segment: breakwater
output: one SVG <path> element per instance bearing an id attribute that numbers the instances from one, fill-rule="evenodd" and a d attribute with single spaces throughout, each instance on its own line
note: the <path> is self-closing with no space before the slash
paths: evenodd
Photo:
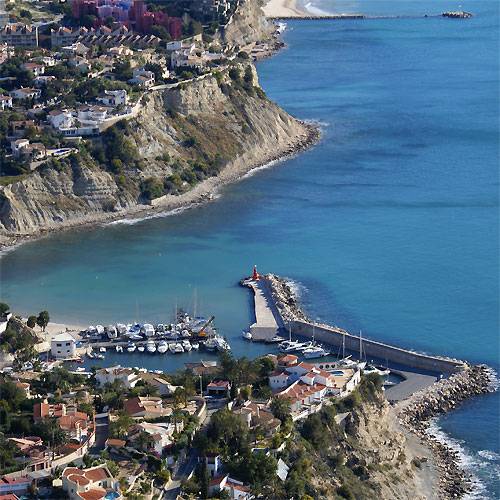
<path id="1" fill-rule="evenodd" d="M 436 438 L 430 429 L 430 424 L 434 418 L 455 408 L 466 399 L 478 395 L 494 391 L 494 374 L 486 365 L 471 366 L 467 365 L 461 372 L 453 374 L 448 379 L 443 379 L 424 390 L 417 392 L 395 407 L 398 418 L 403 427 L 419 437 L 433 452 L 439 476 L 439 493 L 441 498 L 446 499 L 459 498 L 473 490 L 474 486 L 470 475 L 461 468 L 460 458 L 457 452 Z"/>
<path id="2" fill-rule="evenodd" d="M 315 339 L 329 345 L 340 348 L 344 346 L 347 351 L 358 353 L 360 358 L 367 356 L 411 367 L 415 369 L 448 374 L 460 371 L 465 365 L 464 361 L 448 358 L 428 355 L 354 335 L 341 328 L 311 321 L 301 309 L 294 292 L 292 288 L 285 279 L 270 274 L 265 277 L 272 294 L 276 308 L 280 314 L 284 325 L 288 326 L 294 334 L 310 338 L 314 335 Z"/>

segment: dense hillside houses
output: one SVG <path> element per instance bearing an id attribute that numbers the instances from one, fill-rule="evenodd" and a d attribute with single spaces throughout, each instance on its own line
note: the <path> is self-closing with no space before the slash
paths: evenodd
<path id="1" fill-rule="evenodd" d="M 22 48 L 31 48 L 38 47 L 39 43 L 39 30 L 38 26 L 17 23 L 5 25 L 0 31 L 0 43 L 3 43 L 13 47 Z"/>

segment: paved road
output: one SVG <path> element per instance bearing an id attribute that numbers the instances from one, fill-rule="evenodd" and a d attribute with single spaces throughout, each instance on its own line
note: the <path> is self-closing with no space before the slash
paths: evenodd
<path id="1" fill-rule="evenodd" d="M 390 387 L 385 390 L 385 395 L 388 401 L 393 402 L 397 402 L 406 399 L 414 393 L 426 388 L 433 384 L 436 380 L 436 376 L 427 375 L 411 372 L 395 370 L 395 373 L 399 374 L 404 377 L 405 380 L 394 386 Z"/>

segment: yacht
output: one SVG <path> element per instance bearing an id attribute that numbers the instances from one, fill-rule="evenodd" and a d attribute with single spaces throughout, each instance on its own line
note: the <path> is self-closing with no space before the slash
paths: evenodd
<path id="1" fill-rule="evenodd" d="M 168 344 L 165 340 L 161 340 L 158 344 L 157 349 L 158 353 L 163 354 L 167 352 L 168 348 Z"/>
<path id="2" fill-rule="evenodd" d="M 146 349 L 148 353 L 155 353 L 156 351 L 156 345 L 154 341 L 150 340 L 148 340 L 146 344 Z"/>
<path id="3" fill-rule="evenodd" d="M 137 346 L 137 350 L 142 353 L 143 352 L 145 351 L 145 346 L 143 345 L 139 345 L 141 346 Z"/>
<path id="4" fill-rule="evenodd" d="M 184 339 L 181 344 L 185 352 L 190 352 L 192 350 L 192 346 L 188 339 Z"/>
<path id="5" fill-rule="evenodd" d="M 168 348 L 170 352 L 170 353 L 174 354 L 175 352 L 175 345 L 177 344 L 173 343 L 170 343 L 168 347 Z"/>
<path id="6" fill-rule="evenodd" d="M 165 325 L 160 323 L 156 327 L 156 331 L 157 333 L 161 333 L 165 332 Z"/>
<path id="7" fill-rule="evenodd" d="M 104 334 L 105 330 L 103 326 L 101 325 L 96 325 L 95 329 L 95 333 L 99 335 L 100 335 Z"/>
<path id="8" fill-rule="evenodd" d="M 106 347 L 100 347 L 99 350 L 100 353 L 106 353 Z"/>
<path id="9" fill-rule="evenodd" d="M 199 348 L 200 346 L 198 342 L 192 342 L 191 345 L 192 349 L 195 350 L 199 350 Z"/>
<path id="10" fill-rule="evenodd" d="M 290 353 L 295 351 L 303 344 L 297 341 L 292 341 L 288 340 L 283 342 L 279 344 L 279 350 L 282 352 L 286 353 Z"/>
<path id="11" fill-rule="evenodd" d="M 136 351 L 136 345 L 134 343 L 130 342 L 129 342 L 127 346 L 127 352 L 131 353 Z"/>
<path id="12" fill-rule="evenodd" d="M 121 345 L 117 345 L 115 348 L 116 352 L 118 353 L 122 353 L 123 351 L 123 347 Z"/>
<path id="13" fill-rule="evenodd" d="M 308 359 L 324 357 L 330 354 L 329 353 L 323 348 L 319 346 L 314 346 L 302 351 L 302 355 L 306 358 Z"/>
<path id="14" fill-rule="evenodd" d="M 155 335 L 155 331 L 153 325 L 145 323 L 141 328 L 141 333 L 146 337 L 152 337 Z"/>
<path id="15" fill-rule="evenodd" d="M 311 341 L 303 343 L 296 347 L 295 351 L 299 353 L 313 348 L 318 347 L 314 341 Z"/>
<path id="16" fill-rule="evenodd" d="M 253 339 L 252 334 L 248 331 L 244 331 L 242 332 L 242 336 L 245 340 L 249 340 L 251 341 Z"/>
<path id="17" fill-rule="evenodd" d="M 181 335 L 183 338 L 187 338 L 191 337 L 191 335 L 188 330 L 184 329 L 181 331 Z"/>
<path id="18" fill-rule="evenodd" d="M 230 346 L 227 342 L 226 340 L 221 337 L 215 337 L 215 341 L 216 345 L 215 348 L 219 351 L 227 351 L 231 350 Z"/>

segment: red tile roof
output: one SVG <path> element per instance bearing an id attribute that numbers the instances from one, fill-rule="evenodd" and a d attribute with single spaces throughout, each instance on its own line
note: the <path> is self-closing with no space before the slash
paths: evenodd
<path id="1" fill-rule="evenodd" d="M 105 496 L 107 492 L 102 488 L 97 487 L 89 490 L 85 492 L 80 492 L 79 495 L 82 499 L 87 500 L 100 500 L 105 497 Z"/>
<path id="2" fill-rule="evenodd" d="M 230 384 L 229 381 L 221 380 L 219 381 L 213 381 L 208 384 L 207 388 L 210 389 L 216 389 L 218 388 L 229 389 Z"/>

